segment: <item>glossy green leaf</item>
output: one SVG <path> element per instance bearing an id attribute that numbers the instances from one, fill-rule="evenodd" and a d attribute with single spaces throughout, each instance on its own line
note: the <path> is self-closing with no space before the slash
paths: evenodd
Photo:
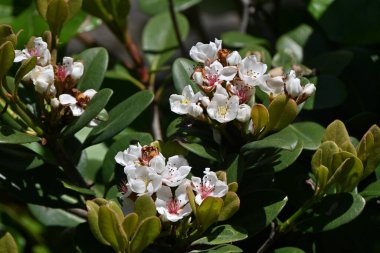
<path id="1" fill-rule="evenodd" d="M 334 154 L 339 152 L 339 148 L 335 143 L 335 142 L 330 141 L 326 141 L 321 144 L 321 145 L 314 154 L 311 161 L 312 169 L 314 170 L 318 168 L 322 165 L 329 169 L 329 171 L 332 167 L 332 163 L 333 157 Z"/>
<path id="2" fill-rule="evenodd" d="M 316 216 L 313 220 L 310 220 L 314 232 L 328 231 L 339 227 L 351 221 L 357 217 L 363 210 L 365 205 L 365 201 L 363 197 L 358 194 L 354 193 L 339 193 L 341 194 L 327 195 L 314 209 Z"/>
<path id="3" fill-rule="evenodd" d="M 329 172 L 328 168 L 321 164 L 321 165 L 313 170 L 313 172 L 317 181 L 316 183 L 317 185 L 317 191 L 322 192 L 322 193 L 329 189 L 325 189 L 326 186 L 328 181 L 329 176 Z"/>
<path id="4" fill-rule="evenodd" d="M 313 17 L 318 20 L 320 18 L 330 5 L 330 4 L 334 2 L 336 0 L 311 0 L 308 6 L 308 10 Z"/>
<path id="5" fill-rule="evenodd" d="M 172 21 L 169 12 L 166 12 L 159 14 L 150 19 L 144 28 L 142 38 L 142 43 L 143 49 L 150 64 L 150 70 L 156 70 L 170 58 L 173 54 L 178 46 L 178 43 L 175 34 Z M 185 16 L 177 12 L 176 17 L 182 40 L 187 37 L 189 30 L 189 24 Z"/>
<path id="6" fill-rule="evenodd" d="M 69 10 L 68 3 L 64 0 L 51 0 L 48 5 L 46 13 L 46 19 L 49 25 L 49 27 L 53 35 L 59 35 L 62 29 L 63 25 L 67 20 L 69 16 Z"/>
<path id="7" fill-rule="evenodd" d="M 141 0 L 139 1 L 138 2 L 138 6 L 141 11 L 145 14 L 151 16 L 155 15 L 159 13 L 167 11 L 169 7 L 168 2 L 169 1 L 155 0 Z M 175 11 L 182 11 L 187 9 L 201 2 L 203 0 L 174 0 L 173 2 Z"/>
<path id="8" fill-rule="evenodd" d="M 156 208 L 155 204 L 153 200 L 150 196 L 146 195 L 141 195 L 143 196 L 138 197 L 136 201 L 135 202 L 134 212 L 138 215 L 139 221 L 140 224 L 144 219 L 154 216 L 156 216 Z"/>
<path id="9" fill-rule="evenodd" d="M 78 186 L 62 181 L 61 181 L 64 187 L 66 188 L 85 195 L 90 195 L 95 196 L 95 193 L 91 190 L 87 188 L 78 187 Z"/>
<path id="10" fill-rule="evenodd" d="M 284 67 L 289 68 L 294 64 L 299 63 L 296 58 L 296 56 L 292 50 L 287 48 L 284 48 L 284 49 L 276 53 L 273 57 L 272 61 L 272 65 L 275 67 Z"/>
<path id="11" fill-rule="evenodd" d="M 227 244 L 225 245 L 221 245 L 215 246 L 211 248 L 202 250 L 193 250 L 189 252 L 191 253 L 239 253 L 243 252 L 243 250 L 236 246 L 231 244 Z"/>
<path id="12" fill-rule="evenodd" d="M 233 226 L 226 224 L 228 225 L 222 225 L 212 228 L 210 232 L 206 236 L 199 239 L 193 242 L 192 245 L 197 245 L 201 244 L 212 245 L 225 244 L 243 240 L 247 238 L 248 236 L 247 232 L 242 228 Z"/>
<path id="13" fill-rule="evenodd" d="M 256 136 L 260 134 L 265 128 L 267 125 L 269 121 L 269 114 L 268 110 L 264 105 L 260 104 L 257 104 L 253 106 L 251 112 L 251 117 L 253 124 L 253 135 Z"/>
<path id="14" fill-rule="evenodd" d="M 138 116 L 146 109 L 153 100 L 153 93 L 150 91 L 142 91 L 133 95 L 124 101 L 115 106 L 112 110 L 109 111 L 109 120 L 101 123 L 91 131 L 83 145 L 88 146 L 96 144 L 113 137 L 124 129 Z"/>
<path id="15" fill-rule="evenodd" d="M 111 200 L 107 201 L 107 202 L 106 206 L 114 212 L 117 217 L 117 218 L 120 222 L 124 219 L 124 215 L 121 209 L 119 204 L 116 202 L 112 200 Z"/>
<path id="16" fill-rule="evenodd" d="M 187 143 L 179 141 L 178 143 L 183 147 L 189 151 L 203 158 L 208 159 L 212 161 L 218 161 L 218 155 L 213 149 L 207 148 L 206 148 L 200 144 L 196 143 Z"/>
<path id="17" fill-rule="evenodd" d="M 284 248 L 279 248 L 274 250 L 274 253 L 304 253 L 306 252 L 301 249 L 293 247 L 282 247 Z"/>
<path id="18" fill-rule="evenodd" d="M 337 76 L 341 74 L 345 68 L 349 65 L 353 57 L 353 53 L 351 51 L 345 50 L 337 50 L 339 51 L 334 51 L 321 54 L 319 54 L 309 62 L 308 61 L 308 66 L 313 67 L 318 69 L 318 72 L 322 74 L 333 75 Z"/>
<path id="19" fill-rule="evenodd" d="M 288 201 L 288 197 L 282 192 L 278 190 L 258 190 L 260 191 L 247 192 L 241 193 L 240 198 L 242 199 L 241 206 L 238 212 L 234 215 L 233 220 L 233 224 L 241 226 L 247 229 L 250 236 L 251 236 L 259 232 L 270 224 L 278 215 L 284 207 L 287 201 Z M 253 201 L 246 201 L 248 200 L 255 200 Z"/>
<path id="20" fill-rule="evenodd" d="M 106 88 L 101 90 L 95 94 L 95 96 L 91 99 L 84 112 L 79 118 L 66 128 L 64 130 L 62 134 L 65 137 L 70 136 L 77 132 L 87 125 L 91 120 L 95 119 L 104 108 L 108 102 L 113 92 L 111 89 Z"/>
<path id="21" fill-rule="evenodd" d="M 172 66 L 172 70 L 173 80 L 175 88 L 176 89 L 178 94 L 182 94 L 182 92 L 185 86 L 190 85 L 195 93 L 199 91 L 199 87 L 195 84 L 193 80 L 191 80 L 191 76 L 194 72 L 194 68 L 197 64 L 194 62 L 188 59 L 184 58 L 179 58 L 174 61 L 174 62 Z"/>
<path id="22" fill-rule="evenodd" d="M 364 190 L 360 192 L 360 195 L 366 199 L 366 201 L 370 200 L 371 199 L 376 198 L 380 196 L 380 180 L 378 180 L 368 185 Z"/>
<path id="23" fill-rule="evenodd" d="M 155 239 L 159 236 L 161 229 L 161 223 L 159 218 L 157 217 L 148 217 L 142 221 L 138 227 L 136 232 L 134 236 L 131 241 L 131 252 L 135 253 L 139 253 L 149 245 L 154 242 Z"/>
<path id="24" fill-rule="evenodd" d="M 363 179 L 370 175 L 376 168 L 380 163 L 380 129 L 377 125 L 373 125 L 365 134 L 362 138 L 356 149 L 357 149 L 358 158 L 363 162 L 364 168 L 362 179 Z"/>
<path id="25" fill-rule="evenodd" d="M 19 252 L 17 246 L 17 245 L 12 235 L 8 232 L 4 233 L 0 233 L 0 252 L 5 253 L 17 253 Z"/>
<path id="26" fill-rule="evenodd" d="M 130 82 L 140 89 L 145 89 L 145 87 L 143 83 L 134 77 L 129 73 L 127 69 L 120 65 L 116 65 L 112 70 L 107 71 L 105 76 L 108 78 L 123 80 Z"/>
<path id="27" fill-rule="evenodd" d="M 142 145 L 146 145 L 153 141 L 153 140 L 152 136 L 148 133 L 136 132 L 131 132 L 129 133 L 118 140 L 109 147 L 104 159 L 102 167 L 102 175 L 104 182 L 109 182 L 112 180 L 114 173 L 116 161 L 115 162 L 115 157 L 117 153 L 124 150 L 128 148 L 130 144 L 137 142 L 138 142 Z"/>
<path id="28" fill-rule="evenodd" d="M 314 122 L 296 122 L 298 123 L 291 124 L 289 127 L 297 136 L 303 143 L 303 147 L 306 149 L 311 150 L 315 150 L 320 146 L 324 132 L 325 129 L 320 125 Z"/>
<path id="29" fill-rule="evenodd" d="M 1 45 L 0 46 L 0 78 L 4 77 L 10 68 L 13 64 L 13 59 L 14 61 L 15 55 L 13 45 L 10 41 L 8 41 Z"/>
<path id="30" fill-rule="evenodd" d="M 284 128 L 290 124 L 294 120 L 297 115 L 297 106 L 296 102 L 292 99 L 283 94 L 276 97 L 271 103 L 268 108 L 269 116 L 269 121 L 266 128 L 263 133 L 266 133 L 272 131 L 278 131 Z"/>
<path id="31" fill-rule="evenodd" d="M 132 237 L 134 234 L 139 223 L 138 220 L 138 215 L 135 213 L 129 213 L 124 219 L 122 223 L 122 226 L 124 230 L 128 237 L 128 238 L 132 238 Z"/>
<path id="32" fill-rule="evenodd" d="M 198 207 L 196 217 L 198 220 L 199 229 L 202 231 L 206 231 L 213 223 L 217 222 L 223 206 L 223 201 L 221 198 L 211 197 L 206 197 L 208 198 L 204 199 L 200 206 Z"/>
<path id="33" fill-rule="evenodd" d="M 123 251 L 126 243 L 126 236 L 121 226 L 121 221 L 117 217 L 117 216 L 109 207 L 105 206 L 100 206 L 98 214 L 99 215 L 98 220 L 99 228 L 102 235 L 105 240 L 110 243 L 110 244 L 116 252 Z"/>
<path id="34" fill-rule="evenodd" d="M 108 63 L 108 54 L 106 49 L 98 47 L 99 48 L 91 48 L 87 49 L 78 55 L 76 59 L 83 62 L 84 68 L 84 72 L 83 74 L 76 87 L 82 91 L 84 91 L 88 89 L 92 89 L 99 90 L 104 78 L 107 69 Z"/>
<path id="35" fill-rule="evenodd" d="M 261 45 L 265 46 L 270 45 L 268 41 L 264 39 L 255 37 L 248 34 L 242 33 L 238 31 L 230 31 L 222 34 L 221 37 L 224 46 L 239 48 L 251 46 L 256 45 Z"/>
<path id="36" fill-rule="evenodd" d="M 81 218 L 62 209 L 57 208 L 53 208 L 41 206 L 39 205 L 29 204 L 28 206 L 33 215 L 37 218 L 37 220 L 46 226 L 57 226 L 74 227 L 81 223 L 83 223 L 85 220 Z"/>
<path id="37" fill-rule="evenodd" d="M 93 201 L 89 201 L 86 201 L 86 205 L 88 213 L 88 222 L 90 230 L 96 239 L 103 244 L 107 245 L 111 245 L 103 238 L 102 233 L 101 234 L 98 221 L 99 217 L 98 213 L 99 211 L 99 205 Z"/>
<path id="38" fill-rule="evenodd" d="M 104 5 L 102 0 L 83 0 L 82 8 L 87 12 L 92 15 L 97 17 L 101 19 L 105 22 L 107 23 L 112 22 L 112 17 L 108 12 Z"/>
<path id="39" fill-rule="evenodd" d="M 0 126 L 0 145 L 1 143 L 8 144 L 20 144 L 40 141 L 40 138 L 36 136 L 31 135 L 20 132 L 9 127 L 4 125 L 5 126 Z"/>
<path id="40" fill-rule="evenodd" d="M 338 146 L 338 147 L 344 151 L 346 151 L 356 155 L 356 150 L 352 143 L 351 142 L 349 135 L 345 126 L 343 122 L 339 120 L 335 120 L 334 122 L 330 123 L 327 127 L 324 135 L 322 141 L 331 141 L 335 142 Z"/>
<path id="41" fill-rule="evenodd" d="M 303 142 L 299 141 L 296 146 L 293 150 L 289 150 L 283 149 L 273 153 L 274 157 L 273 159 L 274 167 L 273 165 L 274 172 L 278 172 L 283 170 L 287 168 L 294 163 L 301 154 L 301 153 L 303 149 Z"/>
<path id="42" fill-rule="evenodd" d="M 32 57 L 23 61 L 20 67 L 17 71 L 15 76 L 14 83 L 15 88 L 14 93 L 18 94 L 17 93 L 16 90 L 18 89 L 18 85 L 21 81 L 23 77 L 31 71 L 35 66 L 37 62 L 37 58 L 36 57 Z"/>
<path id="43" fill-rule="evenodd" d="M 240 200 L 238 196 L 235 192 L 229 191 L 223 198 L 223 206 L 220 214 L 218 220 L 220 221 L 224 221 L 228 219 L 234 215 L 238 210 L 240 206 Z"/>

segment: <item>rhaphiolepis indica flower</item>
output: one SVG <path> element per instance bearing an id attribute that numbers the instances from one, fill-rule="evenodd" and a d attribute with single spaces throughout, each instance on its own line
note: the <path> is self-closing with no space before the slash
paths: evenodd
<path id="1" fill-rule="evenodd" d="M 41 66 L 44 66 L 50 63 L 51 57 L 51 56 L 50 52 L 47 47 L 47 43 L 43 41 L 41 37 L 38 37 L 34 39 L 34 47 L 21 50 L 15 50 L 15 57 L 14 62 L 19 62 L 32 57 L 35 56 L 37 57 L 37 64 Z"/>
<path id="2" fill-rule="evenodd" d="M 56 75 L 58 80 L 63 81 L 69 76 L 75 81 L 79 80 L 82 76 L 84 71 L 84 67 L 82 62 L 74 62 L 74 59 L 70 57 L 64 57 L 62 61 L 62 65 L 57 67 Z"/>
<path id="3" fill-rule="evenodd" d="M 221 48 L 222 41 L 220 40 L 215 39 L 215 42 L 211 42 L 208 44 L 206 44 L 199 42 L 194 46 L 190 49 L 190 56 L 194 61 L 205 64 L 205 65 L 209 65 L 216 60 L 218 55 L 217 54 L 218 52 Z"/>
<path id="4" fill-rule="evenodd" d="M 97 92 L 93 89 L 89 89 L 82 93 L 78 90 L 75 90 L 74 96 L 73 96 L 69 94 L 62 94 L 59 96 L 59 100 L 61 104 L 65 106 L 68 105 L 70 108 L 73 115 L 74 116 L 79 116 L 83 114 L 87 105 L 92 98 Z"/>
<path id="5" fill-rule="evenodd" d="M 211 101 L 207 108 L 207 112 L 210 117 L 211 118 L 221 123 L 223 123 L 231 121 L 235 119 L 237 115 L 239 107 L 239 97 L 235 95 L 229 97 L 227 92 L 221 85 L 217 85 L 216 91 Z"/>
<path id="6" fill-rule="evenodd" d="M 171 108 L 172 111 L 178 114 L 184 115 L 185 114 L 189 114 L 195 117 L 199 116 L 203 111 L 203 110 L 199 105 L 199 99 L 203 95 L 199 92 L 195 94 L 194 93 L 190 85 L 187 85 L 183 90 L 182 95 L 172 94 L 169 99 L 170 104 Z"/>
<path id="7" fill-rule="evenodd" d="M 56 88 L 54 85 L 54 71 L 53 67 L 50 64 L 46 66 L 38 66 L 38 65 L 26 75 L 23 78 L 24 81 L 32 80 L 33 83 L 36 91 L 41 94 L 46 94 L 54 96 L 56 93 Z"/>

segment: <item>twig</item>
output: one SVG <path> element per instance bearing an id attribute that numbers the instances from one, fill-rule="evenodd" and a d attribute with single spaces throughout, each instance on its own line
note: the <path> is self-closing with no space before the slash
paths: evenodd
<path id="1" fill-rule="evenodd" d="M 187 52 L 186 53 L 186 49 L 182 41 L 176 16 L 176 13 L 175 13 L 173 0 L 168 0 L 169 2 L 169 9 L 173 25 L 173 26 L 178 44 L 180 48 L 182 56 L 186 56 Z"/>
<path id="2" fill-rule="evenodd" d="M 250 8 L 251 0 L 241 0 L 243 7 L 242 19 L 240 27 L 240 32 L 245 33 L 247 29 L 249 21 L 250 12 Z"/>
<path id="3" fill-rule="evenodd" d="M 268 238 L 258 250 L 257 253 L 263 253 L 269 249 L 272 245 L 276 238 L 276 229 L 275 224 L 273 221 L 271 224 L 271 231 Z"/>
<path id="4" fill-rule="evenodd" d="M 160 120 L 160 114 L 157 102 L 154 102 L 153 109 L 153 118 L 152 127 L 153 135 L 155 140 L 163 140 L 162 135 Z"/>

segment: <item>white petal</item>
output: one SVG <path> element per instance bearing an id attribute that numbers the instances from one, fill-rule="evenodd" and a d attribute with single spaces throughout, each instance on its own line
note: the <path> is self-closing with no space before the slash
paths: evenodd
<path id="1" fill-rule="evenodd" d="M 203 96 L 198 99 L 200 100 L 202 105 L 207 108 L 210 102 L 210 101 L 209 97 L 205 96 Z"/>
<path id="2" fill-rule="evenodd" d="M 145 182 L 141 179 L 130 179 L 132 180 L 128 180 L 129 185 L 130 183 L 131 189 L 132 191 L 139 194 L 144 194 L 146 191 L 146 186 Z"/>
<path id="3" fill-rule="evenodd" d="M 84 113 L 84 109 L 81 107 L 75 104 L 73 105 L 74 104 L 70 104 L 70 108 L 72 112 L 73 116 L 80 116 Z"/>
<path id="4" fill-rule="evenodd" d="M 238 112 L 236 118 L 236 119 L 241 122 L 246 122 L 250 119 L 251 113 L 251 107 L 246 104 L 242 104 L 240 105 L 239 106 Z"/>
<path id="5" fill-rule="evenodd" d="M 183 115 L 188 113 L 189 102 L 190 102 L 185 96 L 174 94 L 172 94 L 169 99 L 171 110 L 173 112 L 178 114 Z"/>
<path id="6" fill-rule="evenodd" d="M 68 94 L 62 94 L 59 96 L 59 100 L 62 105 L 67 105 L 76 104 L 77 102 L 77 100 L 72 96 Z"/>
<path id="7" fill-rule="evenodd" d="M 50 105 L 54 108 L 60 107 L 59 106 L 60 102 L 59 101 L 57 98 L 52 98 L 50 101 Z"/>
<path id="8" fill-rule="evenodd" d="M 233 66 L 227 66 L 229 67 L 224 67 L 222 71 L 220 73 L 219 80 L 230 81 L 236 76 L 237 72 L 237 68 Z"/>
<path id="9" fill-rule="evenodd" d="M 240 64 L 242 60 L 241 56 L 240 55 L 237 51 L 234 51 L 228 55 L 226 61 L 227 59 L 227 64 L 229 65 L 236 66 Z"/>
<path id="10" fill-rule="evenodd" d="M 90 98 L 90 99 L 98 92 L 93 89 L 89 89 L 87 90 L 83 93 L 83 94 Z"/>
<path id="11" fill-rule="evenodd" d="M 164 202 L 166 207 L 166 203 L 170 201 L 173 197 L 172 192 L 170 187 L 166 186 L 162 186 L 157 192 L 157 200 L 160 200 Z M 157 201 L 156 204 L 157 206 Z"/>
<path id="12" fill-rule="evenodd" d="M 78 80 L 82 77 L 84 70 L 84 68 L 83 63 L 79 62 L 74 62 L 73 68 L 72 69 L 71 76 L 74 80 Z"/>
<path id="13" fill-rule="evenodd" d="M 149 164 L 155 171 L 155 172 L 159 174 L 163 172 L 165 168 L 165 158 L 161 155 L 157 155 L 150 160 Z"/>

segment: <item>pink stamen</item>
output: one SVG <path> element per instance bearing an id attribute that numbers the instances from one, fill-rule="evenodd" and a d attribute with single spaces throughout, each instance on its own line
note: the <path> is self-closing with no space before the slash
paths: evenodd
<path id="1" fill-rule="evenodd" d="M 200 192 L 202 200 L 211 195 L 212 192 L 214 191 L 214 187 L 212 187 L 208 185 L 202 185 L 200 188 Z"/>
<path id="2" fill-rule="evenodd" d="M 30 48 L 29 50 L 28 48 L 28 53 L 32 56 L 39 56 L 40 54 L 38 50 L 39 49 L 34 48 Z"/>
<path id="3" fill-rule="evenodd" d="M 119 192 L 123 193 L 124 194 L 128 193 L 129 190 L 127 185 L 126 181 L 123 180 L 119 186 L 118 189 L 119 187 Z"/>
<path id="4" fill-rule="evenodd" d="M 67 70 L 65 66 L 59 65 L 57 66 L 56 75 L 57 79 L 62 82 L 66 79 L 67 74 Z"/>
<path id="5" fill-rule="evenodd" d="M 178 214 L 181 209 L 180 210 L 180 206 L 179 201 L 178 201 L 173 198 L 172 198 L 167 205 L 168 212 L 171 214 Z"/>
<path id="6" fill-rule="evenodd" d="M 215 74 L 211 74 L 207 76 L 207 80 L 209 81 L 209 86 L 214 86 L 215 84 L 218 80 L 218 76 Z"/>

